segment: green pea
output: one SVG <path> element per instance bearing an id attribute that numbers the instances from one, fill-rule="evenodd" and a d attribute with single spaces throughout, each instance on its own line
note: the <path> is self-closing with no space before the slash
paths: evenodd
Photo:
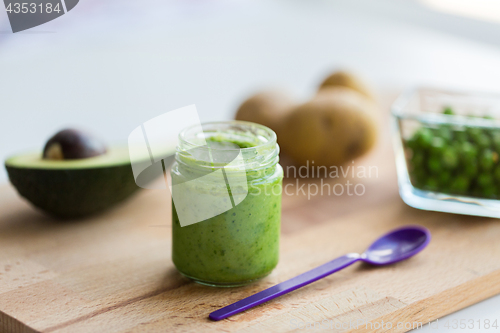
<path id="1" fill-rule="evenodd" d="M 419 149 L 420 147 L 420 138 L 421 134 L 420 131 L 417 131 L 412 135 L 413 136 L 405 141 L 406 146 L 412 149 Z"/>
<path id="2" fill-rule="evenodd" d="M 466 132 L 462 130 L 456 130 L 454 133 L 455 141 L 462 143 L 466 142 L 468 141 L 468 137 Z"/>
<path id="3" fill-rule="evenodd" d="M 450 169 L 455 168 L 458 164 L 459 161 L 458 156 L 455 150 L 451 147 L 447 147 L 443 152 L 442 156 L 442 160 L 443 166 Z"/>
<path id="4" fill-rule="evenodd" d="M 453 179 L 453 180 L 450 185 L 450 189 L 453 193 L 464 194 L 466 193 L 469 187 L 470 182 L 468 177 L 464 176 L 458 176 Z"/>
<path id="5" fill-rule="evenodd" d="M 478 164 L 476 160 L 473 160 L 464 165 L 463 172 L 466 177 L 474 178 L 477 174 L 479 169 L 478 166 Z"/>
<path id="6" fill-rule="evenodd" d="M 476 127 L 466 127 L 466 129 L 465 130 L 471 140 L 478 136 L 482 134 L 482 130 L 480 128 Z"/>
<path id="7" fill-rule="evenodd" d="M 477 181 L 478 185 L 482 188 L 485 188 L 492 185 L 493 183 L 493 178 L 490 174 L 486 173 L 482 173 L 477 177 Z"/>
<path id="8" fill-rule="evenodd" d="M 452 178 L 451 172 L 443 171 L 438 175 L 438 182 L 441 188 L 447 187 L 449 184 Z"/>
<path id="9" fill-rule="evenodd" d="M 443 139 L 439 137 L 434 137 L 431 142 L 431 150 L 433 153 L 438 155 L 443 153 L 447 145 L 444 139 Z"/>
<path id="10" fill-rule="evenodd" d="M 460 144 L 457 150 L 460 155 L 460 157 L 464 163 L 471 163 L 471 162 L 476 160 L 478 153 L 478 151 L 475 146 L 468 142 L 463 142 L 465 143 Z"/>
<path id="11" fill-rule="evenodd" d="M 431 156 L 427 161 L 427 165 L 432 174 L 438 174 L 440 171 L 442 167 L 440 158 L 436 156 Z"/>
<path id="12" fill-rule="evenodd" d="M 496 181 L 499 182 L 500 182 L 500 166 L 498 166 L 494 169 L 493 174 L 493 176 Z"/>
<path id="13" fill-rule="evenodd" d="M 422 127 L 416 133 L 416 139 L 419 145 L 423 148 L 428 147 L 431 145 L 433 137 L 432 131 L 428 128 Z"/>
<path id="14" fill-rule="evenodd" d="M 500 132 L 497 130 L 496 130 L 491 133 L 492 141 L 492 145 L 495 150 L 495 151 L 500 152 Z"/>
<path id="15" fill-rule="evenodd" d="M 418 149 L 418 146 L 417 141 L 415 137 L 413 137 L 405 141 L 404 142 L 404 143 L 406 147 L 411 149 L 412 150 Z"/>
<path id="16" fill-rule="evenodd" d="M 429 190 L 434 191 L 438 190 L 438 187 L 439 185 L 437 180 L 431 177 L 430 177 L 426 180 L 425 184 L 425 188 Z"/>
<path id="17" fill-rule="evenodd" d="M 492 138 L 495 131 L 495 129 L 491 128 L 484 128 L 482 129 L 483 133 L 484 134 L 485 134 L 490 138 L 490 142 L 491 142 L 491 138 Z"/>
<path id="18" fill-rule="evenodd" d="M 453 138 L 453 132 L 449 125 L 441 125 L 441 126 L 434 130 L 434 135 L 442 139 L 447 142 L 452 142 Z"/>
<path id="19" fill-rule="evenodd" d="M 471 142 L 475 144 L 480 148 L 486 148 L 490 146 L 491 142 L 491 141 L 488 135 L 480 128 L 471 127 L 466 129 L 466 131 L 468 135 Z"/>
<path id="20" fill-rule="evenodd" d="M 492 144 L 491 140 L 489 136 L 485 134 L 483 134 L 478 138 L 477 143 L 479 148 L 490 148 Z"/>
<path id="21" fill-rule="evenodd" d="M 481 196 L 487 198 L 495 198 L 496 196 L 496 190 L 495 186 L 491 185 L 484 187 L 481 189 Z"/>
<path id="22" fill-rule="evenodd" d="M 496 160 L 497 158 L 498 160 L 498 154 L 494 153 L 492 150 L 488 149 L 484 149 L 481 153 L 479 157 L 479 164 L 482 170 L 483 170 L 487 171 L 492 169 L 495 164 Z"/>
<path id="23" fill-rule="evenodd" d="M 443 114 L 449 115 L 453 115 L 455 114 L 453 110 L 450 106 L 446 107 L 445 107 L 443 111 Z"/>
<path id="24" fill-rule="evenodd" d="M 425 160 L 425 156 L 423 152 L 416 150 L 418 151 L 413 151 L 413 154 L 410 161 L 411 161 L 411 166 L 414 168 L 421 168 L 424 164 Z"/>

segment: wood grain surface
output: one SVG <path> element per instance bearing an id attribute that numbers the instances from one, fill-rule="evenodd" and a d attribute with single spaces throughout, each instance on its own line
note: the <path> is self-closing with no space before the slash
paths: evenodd
<path id="1" fill-rule="evenodd" d="M 330 331 L 387 331 L 387 323 L 391 322 L 393 332 L 403 332 L 419 323 L 425 323 L 500 293 L 500 221 L 493 219 L 420 211 L 406 206 L 398 196 L 395 168 L 387 125 L 388 115 L 382 114 L 380 118 L 382 129 L 379 144 L 371 154 L 355 162 L 355 166 L 375 166 L 379 173 L 369 178 L 350 177 L 326 180 L 330 185 L 351 183 L 364 185 L 364 195 L 318 195 L 310 197 L 295 189 L 322 184 L 319 179 L 287 180 L 291 185 L 283 200 L 282 230 L 280 263 L 271 275 L 249 286 L 236 288 L 212 288 L 196 284 L 178 274 L 171 261 L 170 199 L 167 191 L 144 190 L 120 206 L 93 218 L 63 222 L 54 220 L 34 210 L 8 185 L 0 186 L 0 332 L 109 332 L 279 332 L 302 331 L 308 323 L 326 325 L 318 328 Z M 212 322 L 207 318 L 210 312 L 303 272 L 345 253 L 362 251 L 373 240 L 390 229 L 407 224 L 419 224 L 431 229 L 433 238 L 428 248 L 416 257 L 388 267 L 374 267 L 358 264 L 268 303 L 220 322 Z"/>

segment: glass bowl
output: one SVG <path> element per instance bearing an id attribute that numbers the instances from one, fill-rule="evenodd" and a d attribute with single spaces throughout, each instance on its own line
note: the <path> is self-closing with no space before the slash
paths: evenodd
<path id="1" fill-rule="evenodd" d="M 434 211 L 500 218 L 500 212 L 500 121 L 500 95 L 477 93 L 454 92 L 428 88 L 416 88 L 403 93 L 392 105 L 393 138 L 400 196 L 406 204 L 416 208 Z"/>

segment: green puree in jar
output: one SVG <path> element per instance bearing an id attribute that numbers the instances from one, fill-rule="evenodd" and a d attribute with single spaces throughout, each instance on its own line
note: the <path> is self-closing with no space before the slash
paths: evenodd
<path id="1" fill-rule="evenodd" d="M 283 171 L 277 160 L 271 165 L 267 164 L 259 168 L 246 168 L 246 175 L 248 187 L 248 195 L 238 204 L 231 209 L 201 222 L 181 227 L 174 203 L 172 207 L 172 229 L 173 249 L 172 256 L 174 264 L 181 273 L 199 282 L 212 285 L 242 285 L 269 274 L 277 264 L 279 255 L 279 243 L 281 208 L 281 186 L 283 175 Z M 208 146 L 214 149 L 254 148 L 250 159 L 259 153 L 254 151 L 259 143 L 250 139 L 234 138 L 227 136 L 213 136 L 206 139 Z M 200 162 L 194 160 L 189 162 L 174 164 L 171 174 L 173 178 L 196 172 L 196 168 L 189 164 Z M 210 189 L 208 184 L 206 188 L 200 187 L 196 191 L 214 191 L 215 196 L 221 189 Z M 197 203 L 198 208 L 205 209 L 202 203 Z M 246 162 L 245 149 L 241 150 Z M 232 189 L 228 188 L 230 194 Z"/>

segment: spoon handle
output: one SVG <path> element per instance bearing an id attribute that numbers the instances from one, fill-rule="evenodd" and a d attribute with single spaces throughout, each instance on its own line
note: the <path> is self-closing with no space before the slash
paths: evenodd
<path id="1" fill-rule="evenodd" d="M 283 282 L 234 303 L 210 313 L 209 318 L 215 321 L 221 320 L 233 315 L 244 311 L 273 299 L 311 283 L 338 271 L 346 267 L 359 260 L 361 256 L 356 253 L 352 253 L 340 257 L 326 263 L 302 274 Z"/>

